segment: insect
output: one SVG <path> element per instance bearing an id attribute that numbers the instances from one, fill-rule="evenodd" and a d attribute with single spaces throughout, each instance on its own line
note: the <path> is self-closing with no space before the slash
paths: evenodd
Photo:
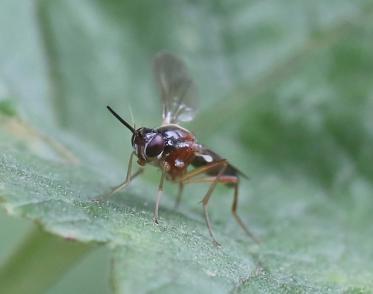
<path id="1" fill-rule="evenodd" d="M 145 165 L 150 164 L 160 168 L 161 176 L 154 211 L 154 221 L 157 225 L 159 221 L 159 207 L 165 179 L 178 183 L 179 188 L 175 207 L 179 205 L 185 184 L 193 183 L 208 183 L 209 187 L 202 201 L 204 216 L 208 229 L 209 234 L 215 244 L 219 244 L 215 239 L 207 209 L 210 198 L 217 184 L 222 183 L 232 187 L 234 191 L 233 195 L 232 214 L 238 223 L 250 238 L 257 242 L 256 238 L 247 228 L 237 213 L 238 199 L 238 192 L 240 177 L 247 178 L 243 173 L 215 152 L 198 143 L 194 135 L 186 129 L 180 126 L 179 122 L 192 120 L 195 114 L 196 106 L 196 93 L 195 86 L 184 63 L 177 57 L 170 53 L 159 53 L 154 59 L 153 66 L 154 76 L 159 89 L 163 110 L 163 121 L 161 126 L 157 128 L 142 127 L 138 128 L 133 127 L 113 110 L 109 105 L 108 110 L 127 128 L 131 131 L 132 135 L 131 141 L 133 149 L 129 159 L 127 174 L 124 181 L 112 190 L 110 194 L 116 193 L 126 188 L 130 182 L 142 172 Z M 136 172 L 132 173 L 133 159 L 136 155 L 139 168 Z"/>

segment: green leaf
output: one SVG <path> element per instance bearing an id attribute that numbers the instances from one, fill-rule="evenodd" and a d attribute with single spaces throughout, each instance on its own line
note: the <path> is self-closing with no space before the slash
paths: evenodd
<path id="1" fill-rule="evenodd" d="M 136 192 L 127 192 L 125 198 L 119 196 L 98 204 L 95 198 L 109 190 L 110 179 L 86 167 L 40 158 L 30 150 L 21 150 L 29 146 L 22 140 L 14 140 L 14 146 L 20 145 L 19 150 L 11 150 L 4 148 L 0 159 L 2 186 L 1 185 L 2 204 L 9 214 L 21 216 L 36 220 L 43 225 L 46 230 L 72 240 L 91 241 L 110 244 L 118 255 L 115 259 L 113 273 L 114 277 L 121 277 L 126 271 L 126 264 L 131 257 L 133 261 L 132 275 L 139 279 L 119 279 L 114 281 L 115 287 L 122 288 L 141 289 L 143 285 L 142 274 L 144 270 L 138 258 L 150 261 L 145 265 L 149 270 L 147 277 L 155 280 L 154 284 L 148 283 L 149 290 L 155 289 L 178 278 L 180 285 L 187 285 L 190 279 L 195 280 L 197 288 L 222 287 L 228 290 L 236 285 L 255 268 L 255 262 L 252 256 L 247 256 L 243 253 L 248 244 L 234 242 L 227 237 L 220 236 L 221 241 L 227 245 L 221 250 L 212 245 L 202 219 L 196 220 L 166 208 L 162 211 L 161 226 L 154 226 L 152 219 L 152 210 L 147 201 L 150 189 Z M 3 128 L 0 134 L 12 141 L 13 129 Z M 164 282 L 157 281 L 156 276 L 164 274 Z M 175 272 L 174 268 L 182 262 L 184 266 Z M 7 126 L 12 123 L 7 118 L 2 124 Z M 162 261 L 169 265 L 158 269 Z M 125 263 L 121 262 L 124 256 L 127 256 Z M 124 280 L 129 282 L 123 287 Z"/>
<path id="2" fill-rule="evenodd" d="M 111 280 L 115 293 L 148 292 L 165 293 L 186 292 L 290 293 L 329 292 L 368 293 L 373 289 L 372 240 L 373 232 L 371 222 L 373 162 L 372 156 L 373 92 L 371 77 L 373 72 L 372 9 L 370 1 L 238 1 L 232 2 L 158 1 L 41 1 L 36 2 L 36 14 L 30 14 L 30 7 L 5 1 L 2 7 L 22 6 L 25 20 L 16 24 L 23 28 L 30 22 L 29 28 L 41 41 L 32 41 L 31 54 L 20 40 L 16 51 L 38 69 L 34 76 L 25 75 L 19 62 L 13 71 L 4 71 L 6 87 L 13 90 L 4 97 L 16 97 L 19 113 L 9 111 L 9 102 L 0 104 L 0 203 L 10 215 L 25 217 L 40 223 L 47 232 L 78 241 L 106 244 L 113 253 Z M 186 60 L 200 90 L 201 114 L 193 124 L 187 126 L 194 130 L 200 141 L 212 147 L 250 175 L 251 180 L 241 182 L 239 213 L 263 242 L 258 246 L 247 239 L 230 215 L 231 190 L 219 187 L 211 200 L 210 213 L 221 248 L 213 247 L 202 218 L 200 201 L 207 187 L 188 187 L 180 211 L 173 210 L 174 189 L 168 184 L 161 205 L 161 224 L 153 225 L 152 218 L 158 174 L 150 170 L 143 178 L 135 180 L 126 191 L 101 203 L 94 200 L 122 180 L 126 168 L 125 163 L 130 152 L 130 134 L 116 123 L 104 108 L 108 103 L 130 120 L 129 104 L 135 113 L 136 125 L 156 127 L 160 120 L 158 98 L 151 79 L 151 58 L 160 49 L 171 50 Z M 0 64 L 5 64 L 13 48 L 0 50 Z M 27 90 L 34 79 L 37 85 L 29 95 Z"/>
<path id="3" fill-rule="evenodd" d="M 2 268 L 0 271 L 1 291 L 5 293 L 39 293 L 46 290 L 51 285 L 73 264 L 79 261 L 79 257 L 85 256 L 83 255 L 91 248 L 85 244 L 63 240 L 55 236 L 51 236 L 39 230 L 33 230 L 22 245 Z M 20 281 L 16 284 L 14 281 Z"/>

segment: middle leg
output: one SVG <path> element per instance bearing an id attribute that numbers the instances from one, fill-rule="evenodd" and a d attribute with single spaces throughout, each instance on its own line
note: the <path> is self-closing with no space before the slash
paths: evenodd
<path id="1" fill-rule="evenodd" d="M 184 183 L 183 182 L 179 182 L 179 186 L 178 193 L 175 203 L 175 209 L 177 210 L 179 207 L 182 196 L 183 191 L 184 187 Z"/>
<path id="2" fill-rule="evenodd" d="M 238 182 L 234 184 L 234 195 L 232 207 L 232 213 L 236 221 L 249 237 L 253 240 L 258 244 L 260 243 L 260 241 L 247 227 L 243 222 L 237 212 L 238 202 Z"/>
<path id="3" fill-rule="evenodd" d="M 166 170 L 162 169 L 162 173 L 160 181 L 158 188 L 157 196 L 156 201 L 154 212 L 154 223 L 159 224 L 158 219 L 159 218 L 158 216 L 159 206 L 161 198 L 163 191 L 163 187 L 165 176 L 165 171 Z"/>

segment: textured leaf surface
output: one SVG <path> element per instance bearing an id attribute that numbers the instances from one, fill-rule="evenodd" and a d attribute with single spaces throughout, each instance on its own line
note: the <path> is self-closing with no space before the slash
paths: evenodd
<path id="1" fill-rule="evenodd" d="M 18 64 L 13 72 L 3 71 L 5 89 L 13 89 L 15 72 L 28 83 L 20 83 L 20 91 L 6 91 L 0 98 L 17 96 L 19 108 L 34 124 L 21 120 L 9 100 L 0 100 L 0 190 L 1 204 L 11 214 L 35 220 L 51 232 L 68 238 L 105 243 L 113 250 L 112 282 L 117 292 L 239 292 L 291 293 L 296 292 L 369 292 L 373 287 L 373 249 L 372 204 L 373 90 L 371 80 L 373 69 L 372 13 L 368 1 L 282 1 L 218 2 L 214 3 L 180 2 L 130 2 L 113 0 L 103 2 L 81 1 L 38 1 L 36 9 L 45 52 L 34 46 L 39 75 L 32 77 L 38 80 L 31 104 L 26 89 L 30 79 Z M 173 210 L 173 191 L 167 186 L 162 205 L 160 226 L 153 226 L 152 213 L 158 174 L 150 172 L 120 195 L 100 204 L 92 200 L 121 180 L 129 150 L 129 135 L 106 113 L 105 106 L 109 103 L 129 118 L 128 105 L 132 106 L 137 124 L 156 126 L 160 120 L 160 109 L 150 75 L 151 58 L 160 49 L 168 49 L 182 56 L 191 69 L 202 98 L 202 113 L 192 125 L 201 141 L 213 147 L 251 175 L 251 182 L 242 182 L 239 210 L 243 218 L 263 241 L 259 247 L 248 241 L 230 217 L 231 191 L 221 188 L 214 195 L 210 209 L 217 237 L 223 245 L 219 250 L 212 246 L 202 219 L 199 201 L 205 191 L 203 186 L 188 189 L 179 212 Z M 41 104 L 51 116 L 45 121 L 58 122 L 64 129 L 51 124 L 41 125 L 43 114 Z M 45 65 L 49 68 L 49 93 L 46 86 Z M 45 61 L 37 61 L 45 54 Z M 122 166 L 114 158 L 123 160 Z M 6 60 L 3 52 L 0 61 Z"/>

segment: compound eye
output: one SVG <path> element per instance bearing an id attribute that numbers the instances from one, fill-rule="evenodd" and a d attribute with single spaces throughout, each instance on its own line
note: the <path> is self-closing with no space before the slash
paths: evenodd
<path id="1" fill-rule="evenodd" d="M 146 146 L 145 149 L 145 155 L 148 157 L 155 157 L 162 153 L 162 152 L 164 148 L 164 141 L 161 135 L 160 134 L 156 134 Z"/>

